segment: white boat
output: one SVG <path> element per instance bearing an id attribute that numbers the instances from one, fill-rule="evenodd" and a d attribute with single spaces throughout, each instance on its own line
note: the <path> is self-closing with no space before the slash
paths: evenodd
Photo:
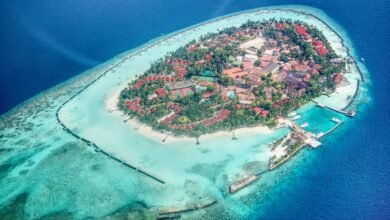
<path id="1" fill-rule="evenodd" d="M 331 120 L 336 123 L 340 123 L 341 121 L 341 120 L 335 117 L 334 116 Z"/>
<path id="2" fill-rule="evenodd" d="M 293 117 L 290 119 L 295 120 L 300 119 L 302 117 L 299 115 L 297 115 Z"/>
<path id="3" fill-rule="evenodd" d="M 304 123 L 299 127 L 303 128 L 307 127 L 309 124 L 306 122 Z"/>
<path id="4" fill-rule="evenodd" d="M 288 112 L 288 117 L 292 117 L 297 115 L 297 113 L 295 112 L 290 112 L 289 114 Z"/>

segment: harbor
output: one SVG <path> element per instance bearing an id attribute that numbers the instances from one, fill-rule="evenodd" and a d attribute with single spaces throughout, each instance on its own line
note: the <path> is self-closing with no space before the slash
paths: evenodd
<path id="1" fill-rule="evenodd" d="M 278 167 L 289 160 L 294 155 L 306 146 L 310 146 L 313 150 L 322 145 L 321 144 L 320 139 L 335 131 L 340 126 L 345 122 L 336 116 L 340 114 L 352 117 L 346 112 L 334 109 L 313 101 L 315 104 L 314 106 L 310 105 L 306 107 L 315 110 L 318 108 L 319 112 L 313 112 L 313 116 L 305 114 L 301 115 L 303 112 L 292 112 L 287 115 L 287 117 L 281 118 L 279 123 L 290 127 L 291 131 L 285 138 L 274 144 L 272 148 L 272 152 L 275 152 L 270 160 L 269 169 L 272 170 Z M 314 127 L 310 124 L 315 122 L 311 118 L 315 117 L 317 121 L 321 119 L 321 125 L 328 124 L 328 125 L 322 128 L 328 128 L 325 130 L 318 130 L 318 127 Z M 337 114 L 332 116 L 331 112 L 335 112 Z M 321 108 L 325 110 L 325 112 L 321 112 Z M 321 114 L 321 117 L 316 116 Z"/>

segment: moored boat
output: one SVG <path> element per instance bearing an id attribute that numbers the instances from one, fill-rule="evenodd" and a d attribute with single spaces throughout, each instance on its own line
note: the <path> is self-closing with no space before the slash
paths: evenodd
<path id="1" fill-rule="evenodd" d="M 307 127 L 309 124 L 306 122 L 304 123 L 299 127 L 303 128 Z"/>
<path id="2" fill-rule="evenodd" d="M 292 117 L 297 115 L 297 113 L 295 112 L 290 112 L 289 114 L 288 112 L 288 117 Z"/>
<path id="3" fill-rule="evenodd" d="M 295 120 L 300 119 L 302 117 L 299 115 L 297 115 L 293 117 L 290 119 Z"/>
<path id="4" fill-rule="evenodd" d="M 331 120 L 334 122 L 339 123 L 341 122 L 341 120 L 335 117 L 334 116 Z"/>

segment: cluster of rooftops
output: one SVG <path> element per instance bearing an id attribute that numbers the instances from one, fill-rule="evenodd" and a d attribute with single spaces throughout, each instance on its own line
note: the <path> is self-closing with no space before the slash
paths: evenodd
<path id="1" fill-rule="evenodd" d="M 232 35 L 222 34 L 217 37 L 205 40 L 200 43 L 188 45 L 187 50 L 195 53 L 199 48 L 220 47 L 234 43 L 240 42 L 240 53 L 229 57 L 228 62 L 224 64 L 224 69 L 218 74 L 212 74 L 210 70 L 205 70 L 196 76 L 187 77 L 188 67 L 194 63 L 182 58 L 169 57 L 165 62 L 173 67 L 173 73 L 162 75 L 158 73 L 144 77 L 134 82 L 130 89 L 136 90 L 141 88 L 144 84 L 152 84 L 158 81 L 162 86 L 151 91 L 147 99 L 161 101 L 163 98 L 174 104 L 175 100 L 199 93 L 205 101 L 213 96 L 221 96 L 225 102 L 234 101 L 236 109 L 250 109 L 261 118 L 269 116 L 269 110 L 255 105 L 255 100 L 259 98 L 259 91 L 255 94 L 254 90 L 261 88 L 262 100 L 268 100 L 272 102 L 272 107 L 277 108 L 284 102 L 288 102 L 292 99 L 299 98 L 305 94 L 309 81 L 314 75 L 318 75 L 320 81 L 326 81 L 323 77 L 319 76 L 322 66 L 311 60 L 300 60 L 289 57 L 285 60 L 281 60 L 280 56 L 302 52 L 300 47 L 289 43 L 289 37 L 284 35 L 282 31 L 287 26 L 283 23 L 275 23 L 274 27 L 278 39 L 266 39 L 263 35 L 265 30 L 248 28 L 239 31 Z M 167 124 L 170 129 L 193 129 L 198 123 L 202 123 L 206 127 L 225 119 L 230 115 L 231 111 L 223 108 L 219 114 L 211 118 L 202 120 L 201 122 L 183 125 L 175 124 L 175 119 L 180 115 L 182 107 L 177 104 L 170 106 L 174 113 L 159 122 Z M 323 42 L 310 36 L 303 25 L 293 24 L 293 29 L 303 42 L 310 43 L 318 56 L 324 56 L 329 52 Z M 145 113 L 138 97 L 133 100 L 126 100 L 125 104 L 130 111 L 141 113 Z M 207 65 L 213 58 L 213 53 L 208 53 L 201 59 L 196 61 L 196 65 Z M 333 77 L 336 83 L 340 83 L 345 80 L 342 73 L 335 73 Z M 337 65 L 344 60 L 337 58 L 332 60 L 332 64 Z M 244 43 L 239 41 L 240 37 L 247 37 L 251 38 Z M 221 78 L 229 81 L 228 85 L 221 83 Z M 148 113 L 153 113 L 153 109 L 148 109 Z"/>

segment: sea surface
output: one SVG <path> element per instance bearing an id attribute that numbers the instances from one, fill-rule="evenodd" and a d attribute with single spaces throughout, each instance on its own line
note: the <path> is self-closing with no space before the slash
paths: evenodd
<path id="1" fill-rule="evenodd" d="M 389 97 L 390 91 L 388 77 L 389 72 L 390 48 L 390 1 L 359 1 L 354 0 L 334 1 L 211 1 L 202 0 L 192 1 L 169 0 L 139 1 L 140 0 L 111 2 L 98 0 L 93 3 L 85 1 L 4 1 L 0 2 L 0 22 L 2 29 L 0 37 L 0 112 L 4 113 L 18 104 L 44 90 L 49 88 L 107 60 L 116 55 L 162 35 L 228 13 L 258 7 L 282 4 L 298 4 L 312 6 L 322 10 L 346 30 L 354 45 L 355 52 L 365 59 L 365 64 L 370 73 L 371 86 L 370 91 L 372 100 L 369 104 L 361 106 L 363 114 L 357 116 L 352 123 L 342 127 L 331 135 L 322 140 L 323 146 L 315 150 L 303 151 L 291 162 L 294 166 L 283 166 L 278 172 L 280 176 L 280 184 L 267 194 L 267 202 L 259 201 L 259 209 L 252 218 L 279 219 L 387 219 L 390 214 L 390 170 L 390 151 L 389 124 L 390 110 Z"/>

